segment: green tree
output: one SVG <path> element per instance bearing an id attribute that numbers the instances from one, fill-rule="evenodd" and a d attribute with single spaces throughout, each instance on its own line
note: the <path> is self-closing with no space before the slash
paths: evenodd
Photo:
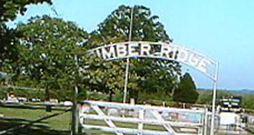
<path id="1" fill-rule="evenodd" d="M 196 86 L 190 74 L 188 73 L 186 73 L 181 77 L 180 82 L 178 88 L 176 89 L 173 96 L 173 100 L 178 102 L 189 103 L 195 103 L 197 101 L 199 94 L 196 90 Z"/>
<path id="2" fill-rule="evenodd" d="M 52 18 L 48 16 L 41 17 L 37 17 L 30 19 L 28 24 L 20 24 L 17 28 L 18 32 L 22 32 L 22 36 L 20 39 L 19 51 L 20 51 L 21 58 L 19 67 L 23 74 L 23 76 L 26 76 L 35 81 L 41 88 L 45 88 L 47 95 L 46 99 L 49 99 L 49 93 L 59 99 L 57 92 L 60 90 L 60 93 L 71 93 L 67 91 L 69 90 L 73 91 L 73 87 L 82 81 L 81 76 L 79 73 L 79 67 L 82 67 L 84 62 L 83 63 L 84 55 L 85 51 L 83 45 L 87 39 L 88 35 L 84 30 L 78 27 L 72 22 L 66 22 L 61 19 L 56 18 Z M 64 97 L 72 97 L 66 95 Z"/>
<path id="3" fill-rule="evenodd" d="M 31 4 L 39 4 L 45 2 L 51 4 L 52 4 L 51 0 L 1 0 L 0 3 L 0 41 L 1 45 L 0 50 L 0 71 L 11 72 L 18 74 L 20 73 L 18 70 L 17 65 L 19 61 L 19 52 L 18 52 L 16 43 L 21 33 L 18 33 L 15 29 L 7 27 L 6 23 L 15 20 L 18 14 L 24 15 L 25 11 L 27 10 L 27 6 Z"/>
<path id="4" fill-rule="evenodd" d="M 248 94 L 250 95 L 243 95 L 243 107 L 247 109 L 254 109 L 254 102 L 253 101 L 254 97 L 253 93 L 252 95 Z"/>
<path id="5" fill-rule="evenodd" d="M 57 98 L 61 100 L 72 100 L 73 105 L 72 108 L 72 133 L 76 135 L 77 129 L 76 130 L 77 115 L 78 110 L 77 107 L 77 93 L 80 92 L 83 86 L 82 84 L 83 78 L 80 71 L 84 66 L 84 61 L 86 54 L 86 50 L 84 50 L 83 45 L 86 41 L 89 35 L 82 29 L 78 27 L 72 22 L 67 22 L 57 18 L 52 18 L 48 16 L 44 16 L 42 17 L 37 17 L 30 19 L 28 24 L 19 25 L 17 29 L 23 34 L 19 41 L 20 41 L 21 59 L 22 57 L 20 66 L 22 73 L 32 79 L 36 80 L 41 87 L 45 89 L 46 94 L 45 99 L 47 101 L 51 98 Z M 47 108 L 51 108 L 48 105 Z"/>
<path id="6" fill-rule="evenodd" d="M 165 83 L 172 84 L 172 80 L 176 79 L 179 75 L 181 70 L 179 63 L 171 61 L 170 62 L 161 60 L 147 59 L 131 59 L 130 66 L 130 72 L 128 88 L 132 97 L 138 98 L 138 92 L 141 90 L 151 91 L 151 88 L 147 86 L 149 80 L 150 82 L 155 81 L 158 85 L 153 88 L 161 87 L 158 89 L 171 90 L 171 85 L 164 85 Z M 99 28 L 91 33 L 91 37 L 88 42 L 87 47 L 92 48 L 111 43 L 119 42 L 128 41 L 129 29 L 131 14 L 131 7 L 122 5 L 120 6 L 107 17 L 103 22 L 99 24 Z M 156 42 L 159 41 L 172 42 L 172 39 L 170 39 L 165 30 L 163 25 L 158 20 L 158 16 L 152 15 L 150 9 L 143 6 L 134 6 L 133 21 L 132 41 L 152 41 Z M 114 62 L 105 63 L 111 67 L 109 70 L 105 70 L 102 66 L 99 70 L 104 74 L 109 73 L 116 72 L 118 77 L 122 77 L 121 81 L 117 78 L 111 78 L 111 79 L 119 82 L 117 85 L 109 83 L 108 89 L 115 88 L 119 90 L 123 90 L 124 81 L 125 61 L 116 61 Z M 108 76 L 97 76 L 105 82 L 108 82 Z M 160 80 L 153 81 L 157 79 L 149 74 L 156 74 L 157 76 L 161 75 Z M 169 74 L 165 75 L 165 71 L 166 69 Z M 160 85 L 162 80 L 163 85 L 164 86 Z M 112 72 L 110 70 L 114 70 Z"/>
<path id="7" fill-rule="evenodd" d="M 199 90 L 199 97 L 197 101 L 198 104 L 204 104 L 211 105 L 212 103 L 213 91 L 211 90 Z M 218 97 L 218 92 L 217 95 Z"/>
<path id="8" fill-rule="evenodd" d="M 45 2 L 50 3 L 48 4 L 52 4 L 52 0 L 17 0 L 19 1 L 15 0 L 1 0 L 0 5 L 0 10 L 1 8 L 0 13 L 0 22 L 3 22 L 12 21 L 16 18 L 18 14 L 24 15 L 24 14 L 27 9 L 27 5 L 34 4 L 39 4 Z"/>
<path id="9" fill-rule="evenodd" d="M 123 71 L 124 65 L 117 65 L 118 63 L 114 61 L 110 61 L 106 62 L 97 57 L 90 57 L 86 59 L 86 65 L 89 67 L 85 69 L 85 73 L 83 73 L 84 77 L 84 81 L 86 88 L 92 91 L 97 91 L 105 93 L 109 95 L 108 101 L 112 101 L 113 95 L 119 91 L 121 89 L 122 89 L 124 79 L 124 75 Z"/>

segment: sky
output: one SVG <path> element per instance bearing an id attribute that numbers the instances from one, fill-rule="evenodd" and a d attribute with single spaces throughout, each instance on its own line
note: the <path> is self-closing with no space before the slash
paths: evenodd
<path id="1" fill-rule="evenodd" d="M 24 16 L 19 16 L 14 22 L 10 22 L 8 26 L 14 26 L 19 22 L 24 22 L 32 16 L 48 14 L 53 17 L 58 17 L 68 21 L 73 21 L 80 27 L 89 32 L 93 30 L 97 29 L 98 24 L 102 22 L 112 11 L 122 4 L 131 6 L 138 5 L 143 5 L 151 9 L 153 15 L 159 15 L 159 21 L 164 25 L 167 32 L 174 40 L 174 42 L 202 53 L 218 61 L 219 65 L 218 88 L 223 89 L 239 90 L 240 89 L 250 89 L 254 90 L 254 0 L 248 0 L 243 1 L 235 0 L 181 0 L 72 0 L 54 0 L 52 5 L 45 4 L 33 6 L 28 6 L 28 10 Z M 190 72 L 199 88 L 212 88 L 212 81 L 199 72 L 188 66 L 184 66 L 183 71 L 187 71 Z"/>

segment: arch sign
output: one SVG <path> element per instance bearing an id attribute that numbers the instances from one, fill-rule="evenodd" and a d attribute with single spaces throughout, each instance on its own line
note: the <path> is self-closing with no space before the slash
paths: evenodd
<path id="1" fill-rule="evenodd" d="M 154 42 L 132 41 L 128 42 L 124 42 L 116 43 L 99 47 L 96 48 L 89 51 L 92 54 L 94 54 L 106 60 L 111 60 L 129 58 L 155 58 L 160 59 L 177 61 L 184 64 L 188 65 L 194 68 L 203 73 L 213 80 L 217 79 L 216 78 L 215 72 L 216 62 L 210 58 L 206 57 L 206 56 L 194 51 L 181 46 L 176 45 L 172 43 Z"/>
<path id="2" fill-rule="evenodd" d="M 192 50 L 172 43 L 156 42 L 133 41 L 128 41 L 130 42 L 123 42 L 111 44 L 95 48 L 96 49 L 89 50 L 89 53 L 93 55 L 97 55 L 97 56 L 106 60 L 127 59 L 127 64 L 129 58 L 153 58 L 179 62 L 187 65 L 192 67 L 201 72 L 210 78 L 213 82 L 213 91 L 212 112 L 212 116 L 210 132 L 211 135 L 214 135 L 215 108 L 216 95 L 218 71 L 218 63 L 210 58 L 197 52 Z M 128 74 L 125 75 L 128 76 Z"/>

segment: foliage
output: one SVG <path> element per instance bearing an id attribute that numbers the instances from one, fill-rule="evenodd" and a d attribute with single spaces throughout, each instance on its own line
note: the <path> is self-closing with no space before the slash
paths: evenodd
<path id="1" fill-rule="evenodd" d="M 198 93 L 199 93 L 199 97 L 197 101 L 198 104 L 206 104 L 211 105 L 212 103 L 213 94 L 213 90 L 199 90 Z M 231 91 L 221 90 L 217 90 L 216 98 L 218 99 L 222 99 L 224 97 L 238 96 L 242 96 L 237 94 L 236 94 L 229 92 Z"/>
<path id="2" fill-rule="evenodd" d="M 7 27 L 6 22 L 11 21 L 12 21 L 16 18 L 18 14 L 24 15 L 24 14 L 27 9 L 27 5 L 33 4 L 37 4 L 45 2 L 51 4 L 51 0 L 1 0 L 0 3 L 0 41 L 1 45 L 0 50 L 0 71 L 11 72 L 16 73 L 14 74 L 19 74 L 19 72 L 17 68 L 16 69 L 19 58 L 19 52 L 18 52 L 16 43 L 20 35 L 15 29 L 9 28 Z"/>
<path id="3" fill-rule="evenodd" d="M 86 59 L 86 65 L 88 65 L 88 68 L 84 69 L 86 70 L 84 74 L 83 72 L 84 78 L 84 82 L 87 89 L 91 91 L 96 91 L 109 94 L 110 95 L 109 99 L 110 101 L 112 100 L 112 96 L 119 90 L 122 88 L 123 81 L 124 75 L 123 71 L 124 66 L 118 65 L 117 66 L 117 62 L 113 61 L 110 61 L 106 62 L 97 57 L 95 57 L 91 56 L 90 58 Z"/>
<path id="4" fill-rule="evenodd" d="M 18 88 L 14 89 L 15 88 L 0 88 L 0 99 L 4 99 L 5 98 L 6 100 L 7 96 L 7 93 L 15 93 L 16 96 L 21 97 L 25 97 L 29 99 L 36 98 L 43 99 L 45 94 L 44 95 L 44 91 L 38 90 L 26 90 Z"/>
<path id="5" fill-rule="evenodd" d="M 242 104 L 241 104 L 243 108 L 250 109 L 254 109 L 253 98 L 254 100 L 254 95 L 252 94 L 245 94 L 237 93 L 232 91 L 224 90 L 217 90 L 217 97 L 216 95 L 217 100 L 222 98 L 223 97 L 232 97 L 230 96 L 242 97 Z M 198 91 L 199 93 L 199 97 L 197 101 L 198 104 L 205 104 L 210 105 L 212 104 L 212 100 L 213 92 L 212 90 L 200 90 Z"/>
<path id="6" fill-rule="evenodd" d="M 142 6 L 134 6 L 133 9 L 133 21 L 132 36 L 132 40 L 135 41 L 171 41 L 171 40 L 164 29 L 164 27 L 158 20 L 159 17 L 151 14 L 151 12 L 149 8 Z M 131 7 L 127 6 L 121 5 L 114 11 L 100 24 L 99 23 L 99 28 L 97 31 L 100 35 L 100 39 L 101 39 L 107 43 L 114 42 L 124 41 L 128 41 L 128 37 L 130 33 L 130 28 L 129 30 L 130 25 L 131 13 Z"/>
<path id="7" fill-rule="evenodd" d="M 199 95 L 197 91 L 196 90 L 196 86 L 190 74 L 188 73 L 186 73 L 181 77 L 179 86 L 178 87 L 175 91 L 173 96 L 173 100 L 178 102 L 189 103 L 195 103 L 197 100 Z"/>
<path id="8" fill-rule="evenodd" d="M 0 10 L 1 8 L 0 13 L 0 22 L 6 22 L 11 20 L 12 21 L 16 18 L 18 14 L 24 15 L 24 14 L 27 9 L 27 5 L 32 4 L 37 4 L 41 3 L 46 2 L 50 4 L 52 4 L 52 0 L 1 0 L 0 5 Z"/>
<path id="9" fill-rule="evenodd" d="M 17 27 L 18 32 L 22 33 L 22 38 L 20 38 L 20 43 L 19 48 L 21 59 L 19 67 L 23 74 L 21 75 L 29 77 L 32 80 L 36 81 L 39 86 L 46 89 L 46 91 L 50 90 L 61 90 L 61 92 L 65 91 L 67 93 L 68 90 L 73 90 L 74 85 L 81 81 L 81 77 L 79 73 L 79 67 L 83 64 L 81 56 L 85 52 L 82 45 L 85 42 L 88 35 L 85 31 L 77 27 L 74 23 L 70 22 L 66 22 L 61 19 L 53 18 L 46 16 L 41 17 L 37 17 L 30 19 L 28 24 L 21 24 Z M 54 95 L 54 91 L 50 92 Z M 75 59 L 77 55 L 78 59 Z"/>
<path id="10" fill-rule="evenodd" d="M 1 45 L 0 54 L 0 69 L 4 69 L 1 67 L 5 66 L 9 66 L 8 64 L 12 63 L 16 60 L 18 59 L 18 55 L 17 48 L 15 45 L 15 44 L 17 41 L 16 37 L 17 37 L 18 34 L 12 29 L 8 29 L 6 25 L 4 24 L 0 24 L 0 41 Z"/>
<path id="11" fill-rule="evenodd" d="M 213 92 L 212 90 L 208 91 L 202 90 L 197 91 L 199 92 L 199 96 L 197 102 L 199 104 L 204 104 L 211 105 L 212 104 Z"/>
<path id="12" fill-rule="evenodd" d="M 85 53 L 87 50 L 98 46 L 116 42 L 128 41 L 131 7 L 122 5 L 108 16 L 103 22 L 99 24 L 99 28 L 88 35 L 86 32 L 79 28 L 73 22 L 66 22 L 60 19 L 55 18 L 51 18 L 47 16 L 31 18 L 28 24 L 19 24 L 17 28 L 14 32 L 19 34 L 19 39 L 11 42 L 15 43 L 15 47 L 10 47 L 18 53 L 13 53 L 20 59 L 10 56 L 15 59 L 11 66 L 13 71 L 21 76 L 16 79 L 22 79 L 24 85 L 32 85 L 32 87 L 45 88 L 47 93 L 51 93 L 52 97 L 59 97 L 71 98 L 71 91 L 74 85 L 78 84 L 85 84 L 85 88 L 94 91 L 98 91 L 109 94 L 109 101 L 117 93 L 123 89 L 124 82 L 125 60 L 119 60 L 107 62 L 91 56 L 87 57 Z M 149 59 L 130 59 L 130 71 L 128 89 L 132 98 L 139 99 L 139 92 L 151 94 L 155 93 L 161 93 L 170 98 L 172 91 L 176 86 L 181 72 L 179 62 Z M 147 41 L 155 41 L 172 42 L 165 30 L 163 25 L 158 20 L 158 16 L 152 15 L 150 9 L 143 6 L 134 6 L 132 40 Z M 15 9 L 15 13 L 23 13 L 23 7 Z M 16 17 L 8 14 L 9 18 L 4 20 L 11 20 Z M 77 54 L 78 60 L 74 59 Z M 81 93 L 82 96 L 87 93 Z M 19 44 L 16 46 L 17 40 Z M 20 80 L 16 83 L 20 84 Z M 33 2 L 38 4 L 38 1 Z"/>
<path id="13" fill-rule="evenodd" d="M 171 61 L 170 62 L 161 60 L 145 59 L 130 59 L 130 70 L 128 88 L 130 92 L 130 97 L 138 98 L 138 91 L 143 90 L 148 92 L 161 91 L 171 91 L 173 82 L 177 82 L 177 79 L 180 73 L 180 67 L 179 63 Z M 131 7 L 122 5 L 114 11 L 100 24 L 98 29 L 92 32 L 87 45 L 88 48 L 93 48 L 98 46 L 117 42 L 128 41 L 128 37 L 130 33 L 129 29 L 131 14 Z M 169 37 L 164 29 L 164 27 L 158 20 L 158 16 L 152 15 L 150 9 L 143 6 L 134 6 L 133 13 L 133 23 L 132 40 L 145 41 L 165 41 L 169 42 L 173 41 Z M 102 64 L 101 60 L 98 60 L 101 66 L 97 66 L 96 72 L 101 74 L 96 76 L 98 81 L 89 86 L 93 87 L 98 86 L 96 90 L 101 91 L 104 87 L 104 89 L 108 89 L 109 92 L 123 89 L 124 85 L 124 80 L 125 65 L 124 61 L 115 61 Z M 151 88 L 151 87 L 147 85 L 151 83 L 157 83 L 157 85 Z M 118 82 L 116 83 L 110 83 L 112 82 Z M 113 76 L 109 76 L 113 74 L 114 72 Z"/>
<path id="14" fill-rule="evenodd" d="M 254 95 L 244 95 L 242 99 L 243 99 L 243 107 L 247 109 L 254 109 L 254 105 L 253 98 L 254 100 Z"/>

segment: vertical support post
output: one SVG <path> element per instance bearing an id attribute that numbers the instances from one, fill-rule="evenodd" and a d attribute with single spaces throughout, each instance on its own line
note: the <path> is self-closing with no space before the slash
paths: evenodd
<path id="1" fill-rule="evenodd" d="M 79 123 L 78 114 L 78 106 L 77 102 L 78 88 L 77 83 L 74 89 L 73 99 L 72 103 L 73 101 L 72 110 L 72 123 L 71 130 L 72 128 L 71 132 L 71 135 L 77 135 L 78 133 L 78 127 Z M 78 70 L 78 60 L 76 55 L 75 58 L 77 68 Z M 78 73 L 79 75 L 79 72 Z"/>
<path id="2" fill-rule="evenodd" d="M 128 83 L 129 71 L 129 67 L 130 61 L 128 56 L 127 59 L 126 64 L 125 77 L 124 92 L 123 103 L 126 103 L 127 95 L 127 89 Z M 134 7 L 132 7 L 131 10 L 130 26 L 129 29 L 129 36 L 128 40 L 130 43 L 132 36 L 132 32 L 133 18 L 133 13 Z"/>
<path id="3" fill-rule="evenodd" d="M 204 117 L 204 121 L 203 126 L 204 132 L 203 130 L 203 135 L 207 135 L 207 129 L 208 121 L 208 117 L 207 113 L 208 111 L 206 107 L 205 106 Z"/>
<path id="4" fill-rule="evenodd" d="M 144 126 L 143 122 L 142 122 L 138 123 L 138 125 L 139 135 L 143 135 L 143 126 Z M 144 109 L 140 109 L 139 112 L 139 119 L 142 120 L 144 119 Z"/>
<path id="5" fill-rule="evenodd" d="M 71 135 L 76 135 L 78 132 L 78 113 L 77 100 L 78 88 L 76 85 L 75 88 L 73 100 L 72 103 L 73 101 L 72 112 L 72 125 L 71 129 L 72 127 Z"/>
<path id="6" fill-rule="evenodd" d="M 127 91 L 128 83 L 129 69 L 129 58 L 127 58 L 126 66 L 125 77 L 124 91 L 123 103 L 126 103 L 127 97 Z"/>
<path id="7" fill-rule="evenodd" d="M 218 73 L 219 63 L 217 63 L 216 66 L 215 76 L 213 82 L 213 94 L 212 109 L 212 115 L 211 126 L 210 135 L 214 135 L 215 120 L 215 113 L 216 109 L 215 111 L 216 107 L 215 109 L 216 105 L 216 95 L 217 87 Z"/>

